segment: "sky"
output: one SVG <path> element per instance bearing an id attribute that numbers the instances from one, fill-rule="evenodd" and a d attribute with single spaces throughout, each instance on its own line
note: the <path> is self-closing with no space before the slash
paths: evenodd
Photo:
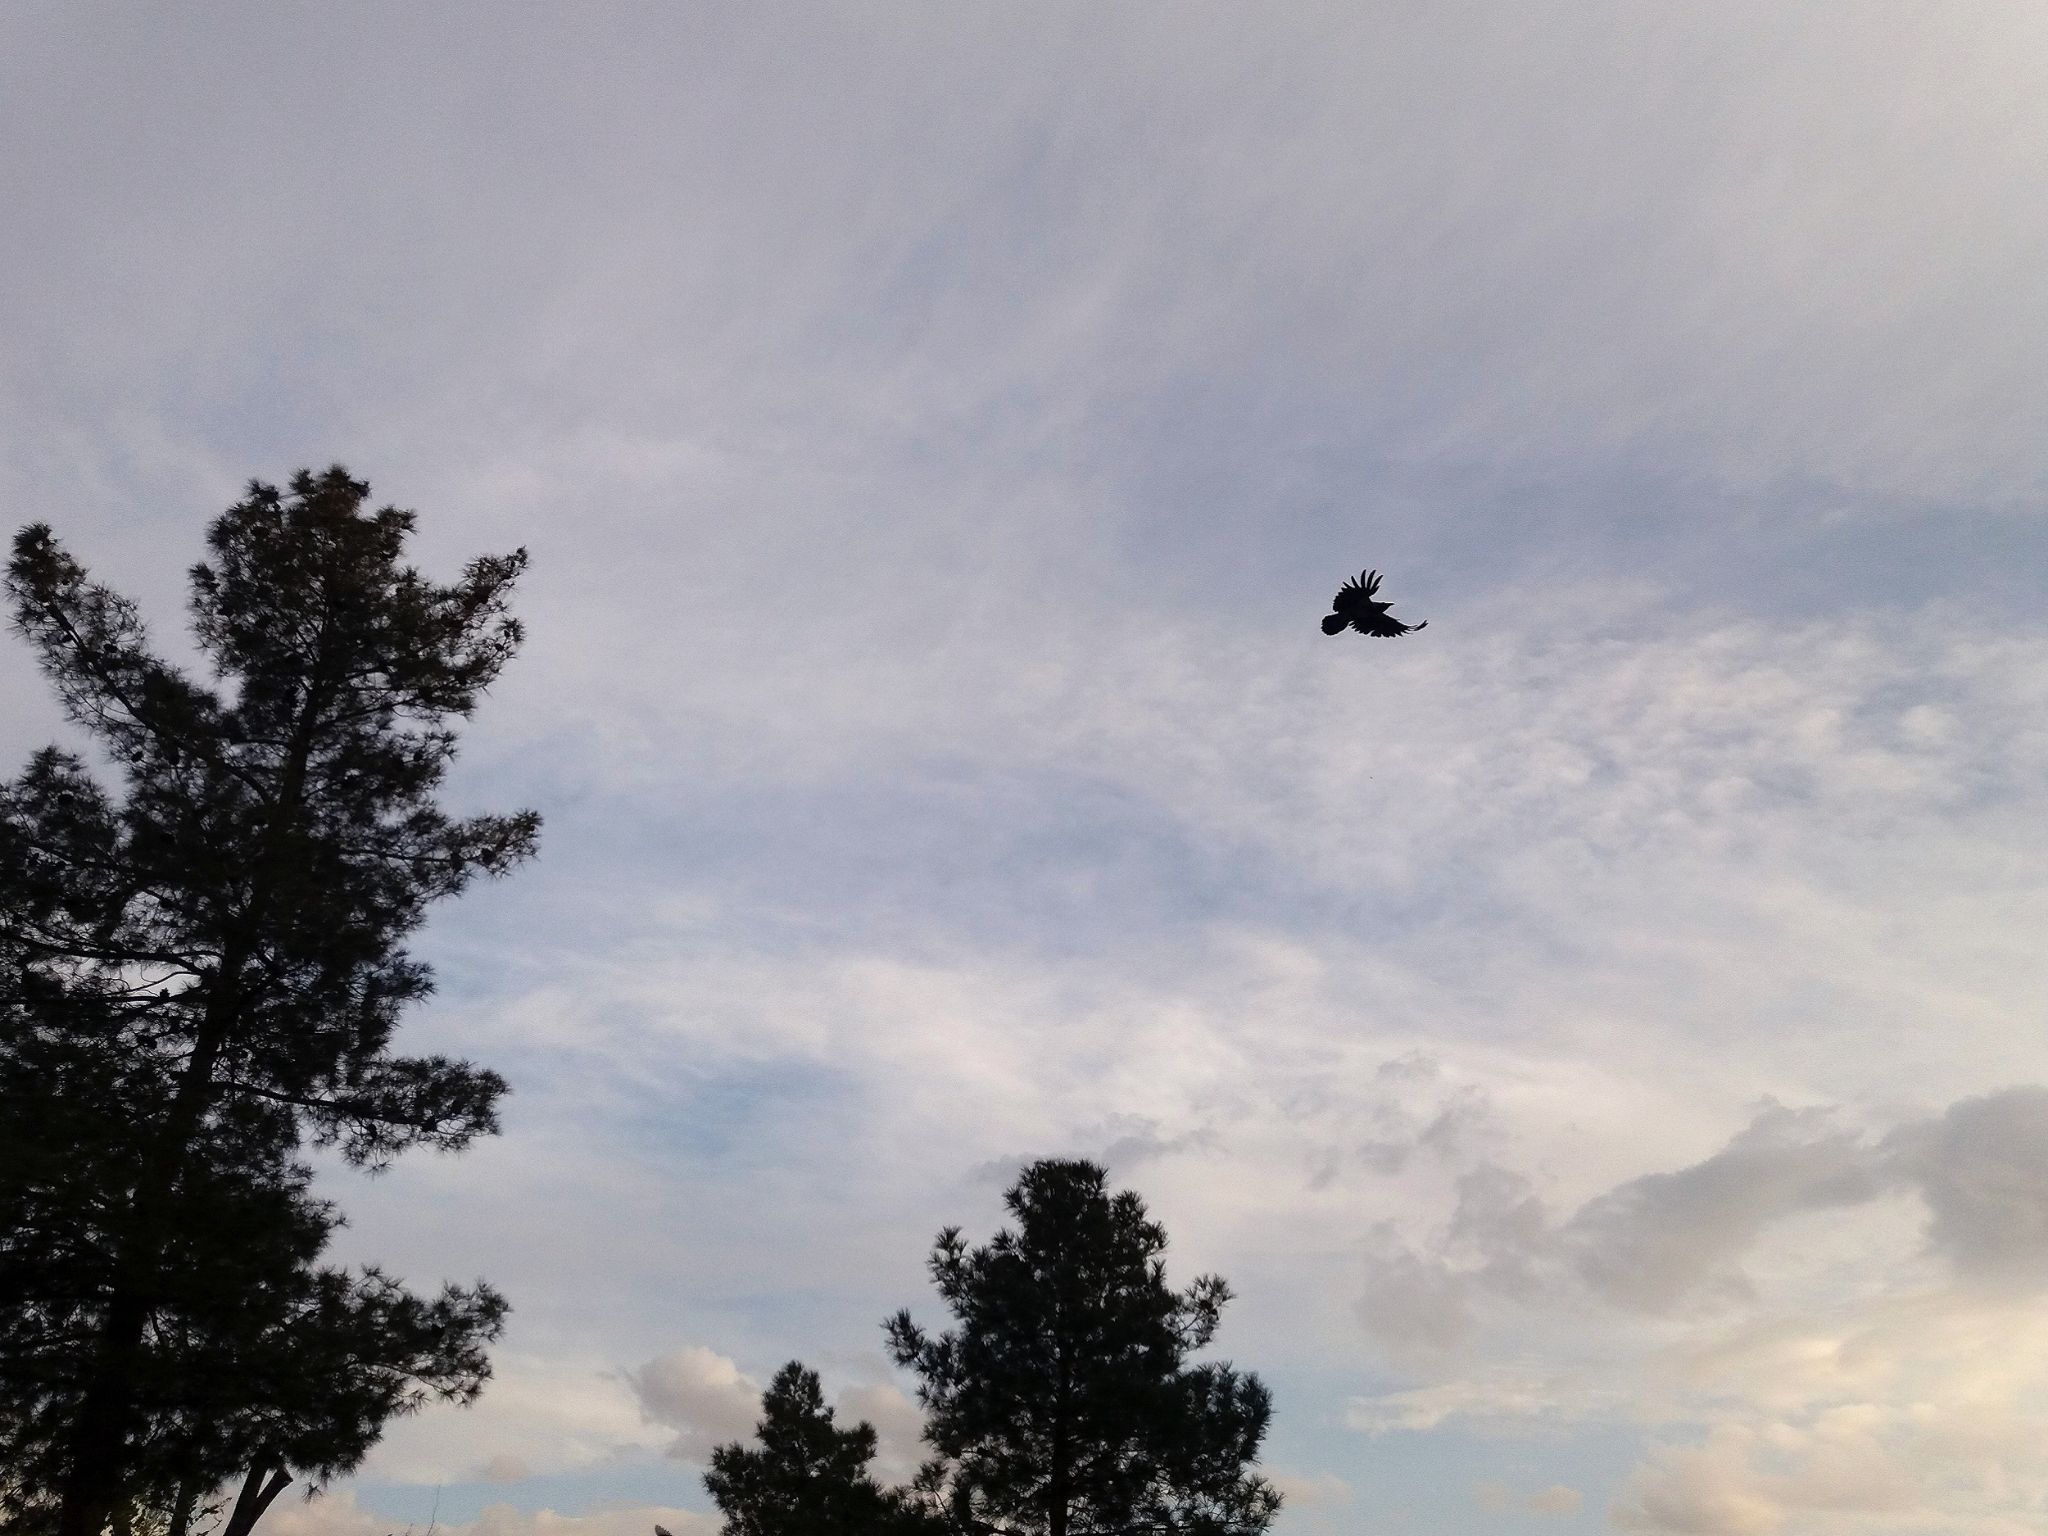
<path id="1" fill-rule="evenodd" d="M 512 1080 L 502 1136 L 457 1158 L 415 1153 L 378 1179 L 322 1168 L 351 1221 L 334 1251 L 425 1287 L 486 1276 L 514 1306 L 484 1398 L 396 1423 L 356 1476 L 266 1518 L 275 1536 L 711 1536 L 703 1457 L 752 1428 L 761 1386 L 792 1357 L 817 1367 L 841 1416 L 876 1423 L 889 1476 L 916 1461 L 918 1410 L 879 1329 L 897 1308 L 943 1323 L 923 1263 L 941 1226 L 992 1236 L 1006 1182 L 1033 1157 L 1096 1157 L 1166 1225 L 1172 1279 L 1220 1272 L 1235 1290 L 1216 1348 L 1274 1392 L 1264 1469 L 1287 1493 L 1278 1536 L 2021 1536 L 2048 1516 L 2048 1041 L 2040 937 L 2048 917 L 2048 189 L 2048 11 L 2032 4 L 1132 4 L 423 7 L 9 5 L 0 23 L 0 498 L 10 526 L 44 519 L 183 656 L 183 574 L 242 485 L 338 461 L 418 517 L 426 570 L 524 545 L 526 646 L 469 728 L 450 802 L 545 816 L 539 860 L 436 911 L 418 946 L 441 980 L 400 1041 L 488 1064 Z M 71 735 L 18 641 L 0 671 L 0 761 Z M 1338 583 L 1369 565 L 1418 634 L 1395 642 L 1317 632 Z"/>

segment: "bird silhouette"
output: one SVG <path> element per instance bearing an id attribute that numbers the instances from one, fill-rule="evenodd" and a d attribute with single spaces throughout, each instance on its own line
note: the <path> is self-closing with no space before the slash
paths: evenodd
<path id="1" fill-rule="evenodd" d="M 1398 637 L 1427 627 L 1427 620 L 1412 625 L 1393 619 L 1388 612 L 1392 604 L 1373 600 L 1382 579 L 1375 569 L 1347 581 L 1332 600 L 1333 612 L 1320 622 L 1325 635 L 1335 635 L 1348 627 L 1362 634 L 1375 637 Z"/>

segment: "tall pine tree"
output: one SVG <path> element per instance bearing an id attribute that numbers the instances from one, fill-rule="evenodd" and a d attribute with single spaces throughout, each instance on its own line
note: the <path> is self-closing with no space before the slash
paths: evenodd
<path id="1" fill-rule="evenodd" d="M 1230 1292 L 1219 1277 L 1203 1276 L 1178 1293 L 1164 1282 L 1165 1234 L 1133 1192 L 1109 1193 L 1104 1169 L 1086 1161 L 1044 1160 L 1030 1166 L 1004 1199 L 1017 1226 L 970 1250 L 957 1227 L 941 1232 L 930 1261 L 930 1274 L 958 1326 L 940 1335 L 927 1334 L 903 1311 L 885 1325 L 894 1359 L 918 1374 L 932 1456 L 919 1475 L 918 1489 L 955 1531 L 981 1536 L 1127 1536 L 1145 1532 L 1245 1536 L 1266 1530 L 1279 1508 L 1279 1494 L 1252 1470 L 1271 1412 L 1264 1384 L 1223 1364 L 1188 1364 L 1212 1339 Z"/>
<path id="2" fill-rule="evenodd" d="M 359 1460 L 387 1418 L 434 1394 L 465 1399 L 479 1390 L 505 1304 L 481 1284 L 421 1300 L 374 1271 L 345 1275 L 315 1262 L 338 1215 L 308 1194 L 303 1147 L 323 1144 L 372 1169 L 414 1145 L 458 1149 L 494 1129 L 503 1079 L 470 1063 L 391 1051 L 401 1012 L 430 991 L 430 973 L 402 947 L 431 903 L 529 856 L 539 828 L 533 813 L 453 819 L 435 801 L 464 719 L 516 649 L 521 633 L 505 606 L 525 553 L 476 559 L 453 585 L 433 584 L 402 561 L 412 513 L 367 508 L 368 488 L 339 469 L 294 477 L 287 495 L 260 483 L 210 527 L 207 558 L 190 572 L 195 635 L 215 682 L 196 681 L 152 652 L 134 604 L 91 579 L 40 524 L 18 535 L 5 581 L 16 627 L 119 782 L 110 792 L 80 756 L 50 747 L 0 793 L 0 1292 L 17 1299 L 0 1314 L 0 1445 L 17 1522 L 41 1511 L 64 1536 L 94 1536 L 138 1499 L 184 1510 L 222 1480 L 245 1478 L 235 1522 L 243 1531 L 292 1474 L 332 1475 Z"/>

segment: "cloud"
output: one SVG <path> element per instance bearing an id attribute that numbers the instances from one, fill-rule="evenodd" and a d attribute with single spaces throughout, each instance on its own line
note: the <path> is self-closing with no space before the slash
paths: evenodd
<path id="1" fill-rule="evenodd" d="M 1479 1300 L 1540 1302 L 1582 1285 L 1602 1302 L 1648 1315 L 1669 1315 L 1688 1303 L 1719 1310 L 1754 1300 L 1754 1288 L 1739 1266 L 1774 1227 L 1804 1216 L 1868 1206 L 1906 1189 L 1917 1194 L 1927 1212 L 1926 1241 L 1959 1278 L 2048 1285 L 2048 1088 L 2021 1087 L 1959 1102 L 1935 1117 L 1905 1121 L 1881 1138 L 1844 1121 L 1838 1110 L 1823 1106 L 1795 1109 L 1767 1101 L 1720 1151 L 1677 1171 L 1638 1176 L 1591 1198 L 1561 1222 L 1552 1218 L 1530 1179 L 1483 1159 L 1458 1176 L 1454 1212 L 1432 1250 L 1417 1251 L 1384 1225 L 1368 1235 L 1361 1316 L 1383 1343 L 1447 1351 L 1468 1340 Z"/>
<path id="2" fill-rule="evenodd" d="M 602 1507 L 580 1515 L 561 1514 L 547 1508 L 520 1510 L 504 1503 L 486 1506 L 472 1522 L 435 1521 L 435 1531 L 450 1536 L 650 1536 L 655 1523 L 664 1526 L 675 1536 L 715 1536 L 721 1524 L 715 1516 L 669 1506 Z M 393 1522 L 358 1505 L 353 1490 L 344 1488 L 309 1499 L 288 1495 L 277 1502 L 265 1516 L 265 1527 L 285 1536 L 393 1536 Z"/>
<path id="3" fill-rule="evenodd" d="M 1562 1484 L 1554 1484 L 1530 1493 L 1523 1502 L 1523 1507 L 1530 1513 L 1540 1515 L 1565 1516 L 1578 1514 L 1583 1506 L 1584 1496 L 1579 1490 Z"/>
<path id="4" fill-rule="evenodd" d="M 924 1413 L 917 1403 L 897 1386 L 884 1382 L 847 1387 L 835 1399 L 835 1418 L 841 1425 L 866 1421 L 877 1430 L 878 1447 L 874 1470 L 879 1479 L 890 1484 L 908 1484 L 927 1451 L 923 1441 Z"/>
<path id="5" fill-rule="evenodd" d="M 1799 1212 L 1863 1204 L 1884 1188 L 1868 1144 L 1853 1132 L 1837 1129 L 1826 1110 L 1795 1110 L 1771 1103 L 1721 1152 L 1680 1172 L 1644 1176 L 1590 1202 L 1573 1216 L 1559 1236 L 1591 1287 L 1609 1299 L 1648 1311 L 1666 1310 L 1720 1274 L 1724 1286 L 1742 1288 L 1740 1276 L 1721 1272 L 1723 1264 L 1749 1250 L 1770 1223 Z"/>
<path id="6" fill-rule="evenodd" d="M 1457 1351 L 1391 1350 L 1390 1359 L 1430 1381 L 1353 1402 L 1348 1422 L 1371 1433 L 1428 1431 L 1455 1417 L 1478 1427 L 1558 1427 L 1579 1418 L 1626 1419 L 1657 1427 L 1657 1441 L 1615 1501 L 1612 1517 L 1623 1529 L 1683 1536 L 1764 1536 L 1782 1529 L 1845 1536 L 1883 1530 L 1999 1533 L 2020 1529 L 2031 1501 L 2048 1495 L 2031 1450 L 2048 1434 L 2048 1329 L 2039 1312 L 2047 1286 L 2033 1216 L 2048 1093 L 2028 1085 L 1968 1099 L 1877 1133 L 1832 1110 L 1767 1104 L 1718 1152 L 1673 1173 L 1638 1176 L 1588 1200 L 1562 1222 L 1541 1219 L 1527 1180 L 1482 1163 L 1459 1182 L 1460 1206 L 1432 1249 L 1392 1245 L 1381 1231 L 1367 1245 L 1375 1284 L 1399 1276 L 1421 1295 L 1455 1295 L 1462 1329 Z M 1467 1369 L 1497 1337 L 1515 1337 L 1532 1365 L 1522 1376 Z M 1505 1510 L 1513 1497 L 1497 1487 L 1484 1495 Z M 1421 1325 L 1396 1313 L 1389 1335 Z"/>
<path id="7" fill-rule="evenodd" d="M 1741 1437 L 1724 1434 L 1707 1447 L 1665 1450 L 1637 1472 L 1610 1512 L 1620 1529 L 1662 1536 L 1769 1536 L 1782 1527 L 1784 1517 L 1772 1501 L 1751 1489 L 1745 1456 L 1747 1445 Z"/>
<path id="8" fill-rule="evenodd" d="M 1892 1139 L 1900 1168 L 1916 1179 L 1930 1209 L 1929 1243 L 1968 1277 L 2048 1287 L 2048 1089 L 2029 1085 L 1959 1102 L 1934 1121 L 1902 1128 Z"/>
<path id="9" fill-rule="evenodd" d="M 1400 1364 L 1455 1350 L 1470 1339 L 1475 1324 L 1468 1301 L 1470 1281 L 1447 1266 L 1399 1246 L 1389 1233 L 1376 1237 L 1367 1252 L 1367 1280 L 1356 1307 L 1363 1323 L 1392 1357 Z"/>
<path id="10" fill-rule="evenodd" d="M 1102 1165 L 1114 1179 L 1127 1179 L 1141 1166 L 1185 1152 L 1215 1150 L 1216 1139 L 1212 1130 L 1199 1126 L 1168 1135 L 1156 1120 L 1144 1116 L 1113 1114 L 1102 1124 L 1075 1133 L 1078 1150 L 994 1157 L 979 1164 L 969 1174 L 973 1180 L 1001 1187 L 1008 1187 L 1030 1164 L 1045 1156 L 1062 1155 L 1084 1158 Z"/>
<path id="11" fill-rule="evenodd" d="M 1482 1511 L 1492 1514 L 1524 1513 L 1536 1515 L 1567 1516 L 1579 1513 L 1585 1500 L 1579 1490 L 1562 1484 L 1556 1484 L 1527 1493 L 1518 1493 L 1514 1488 L 1497 1480 L 1484 1480 L 1474 1486 L 1473 1493 L 1474 1501 Z"/>
<path id="12" fill-rule="evenodd" d="M 517 1347 L 494 1353 L 492 1378 L 473 1406 L 430 1405 L 419 1414 L 393 1421 L 366 1461 L 364 1474 L 380 1481 L 434 1485 L 472 1480 L 491 1482 L 582 1472 L 650 1447 L 658 1441 L 610 1364 L 565 1351 L 555 1355 Z"/>
<path id="13" fill-rule="evenodd" d="M 666 1452 L 671 1457 L 706 1464 L 714 1446 L 750 1437 L 759 1417 L 761 1389 L 752 1379 L 742 1374 L 733 1361 L 702 1346 L 687 1346 L 650 1360 L 625 1375 L 647 1420 L 678 1432 Z"/>
<path id="14" fill-rule="evenodd" d="M 2006 1532 L 2019 1529 L 1997 1505 L 2017 1513 L 2026 1502 L 1973 1466 L 1959 1480 L 1942 1476 L 1912 1432 L 1881 1407 L 1861 1405 L 1836 1409 L 1804 1424 L 1718 1425 L 1700 1445 L 1662 1447 L 1637 1468 L 1613 1505 L 1612 1518 L 1621 1529 L 1672 1536 L 1764 1536 L 1783 1529 L 1835 1533 L 1882 1531 Z"/>
<path id="15" fill-rule="evenodd" d="M 1340 1509 L 1349 1505 L 1354 1497 L 1352 1486 L 1343 1479 L 1330 1474 L 1306 1475 L 1268 1469 L 1263 1473 L 1282 1496 L 1286 1507 L 1295 1511 L 1310 1510 L 1324 1511 Z"/>
<path id="16" fill-rule="evenodd" d="M 499 1454 L 490 1458 L 477 1469 L 474 1476 L 481 1481 L 497 1483 L 506 1483 L 523 1481 L 531 1475 L 527 1463 L 517 1455 Z"/>

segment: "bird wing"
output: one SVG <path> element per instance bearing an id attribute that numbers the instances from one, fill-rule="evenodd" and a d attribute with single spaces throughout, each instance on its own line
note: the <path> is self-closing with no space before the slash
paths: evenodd
<path id="1" fill-rule="evenodd" d="M 1407 624 L 1392 618 L 1390 614 L 1383 611 L 1361 613 L 1352 619 L 1352 627 L 1362 634 L 1383 638 L 1398 637 L 1424 626 Z"/>

